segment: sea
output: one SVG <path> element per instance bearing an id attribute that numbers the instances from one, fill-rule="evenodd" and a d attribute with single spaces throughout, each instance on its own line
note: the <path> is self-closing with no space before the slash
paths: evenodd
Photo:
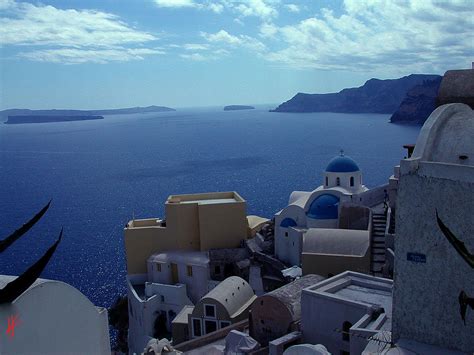
<path id="1" fill-rule="evenodd" d="M 64 228 L 63 239 L 41 277 L 63 281 L 76 287 L 98 306 L 110 306 L 118 295 L 125 294 L 126 267 L 123 237 L 123 227 L 132 218 L 164 217 L 164 204 L 168 195 L 214 191 L 237 191 L 247 202 L 247 213 L 270 218 L 287 204 L 290 193 L 295 190 L 313 190 L 322 183 L 322 173 L 330 159 L 339 154 L 341 149 L 357 162 L 363 173 L 363 181 L 369 188 L 387 183 L 393 169 L 406 154 L 403 144 L 416 142 L 420 127 L 389 124 L 389 115 L 373 114 L 307 113 L 276 113 L 267 111 L 273 106 L 259 106 L 256 110 L 236 111 L 223 111 L 222 107 L 180 109 L 173 112 L 105 116 L 104 120 L 52 123 L 11 125 L 0 124 L 0 239 L 5 237 L 23 224 L 52 199 L 51 207 L 38 224 L 0 256 L 0 274 L 19 275 L 39 258 L 58 237 L 60 230 Z"/>

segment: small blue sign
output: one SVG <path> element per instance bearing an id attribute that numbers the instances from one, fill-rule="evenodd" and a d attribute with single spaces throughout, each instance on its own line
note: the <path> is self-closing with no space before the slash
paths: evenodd
<path id="1" fill-rule="evenodd" d="M 418 263 L 426 263 L 426 255 L 424 254 L 418 253 L 414 253 L 408 252 L 407 255 L 407 260 L 410 261 Z"/>

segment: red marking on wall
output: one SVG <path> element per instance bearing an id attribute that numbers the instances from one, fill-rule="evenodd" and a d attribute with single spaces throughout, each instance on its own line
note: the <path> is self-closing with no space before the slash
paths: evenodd
<path id="1" fill-rule="evenodd" d="M 18 315 L 13 315 L 9 317 L 8 318 L 8 325 L 6 333 L 11 337 L 9 338 L 13 338 L 15 334 L 15 327 L 19 325 L 20 321 L 19 320 Z"/>

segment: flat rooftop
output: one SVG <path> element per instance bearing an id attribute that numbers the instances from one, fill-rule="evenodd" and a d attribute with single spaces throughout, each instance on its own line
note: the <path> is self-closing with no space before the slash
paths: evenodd
<path id="1" fill-rule="evenodd" d="M 383 307 L 387 317 L 391 319 L 392 315 L 392 295 L 393 281 L 388 279 L 381 278 L 350 271 L 347 271 L 323 281 L 314 286 L 311 286 L 303 290 L 306 294 L 311 294 L 320 297 L 329 298 L 337 302 L 347 302 L 362 306 L 374 306 Z"/>
<path id="2" fill-rule="evenodd" d="M 170 262 L 179 263 L 184 263 L 190 265 L 205 266 L 209 263 L 209 259 L 208 252 L 195 251 L 181 250 L 175 250 L 173 251 L 168 251 L 160 253 L 152 254 L 147 260 L 147 262 L 170 263 Z"/>
<path id="3" fill-rule="evenodd" d="M 236 192 L 233 191 L 229 192 L 214 192 L 195 194 L 173 195 L 169 196 L 166 202 L 168 204 L 199 204 L 203 205 L 210 204 L 219 204 L 240 203 L 246 201 Z"/>

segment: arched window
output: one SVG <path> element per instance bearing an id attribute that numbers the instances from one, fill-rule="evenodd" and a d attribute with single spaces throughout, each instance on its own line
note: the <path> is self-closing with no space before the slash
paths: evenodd
<path id="1" fill-rule="evenodd" d="M 285 228 L 297 226 L 297 224 L 295 220 L 291 218 L 287 217 L 288 218 L 285 218 L 281 221 L 280 226 Z"/>
<path id="2" fill-rule="evenodd" d="M 354 185 L 354 177 L 350 177 L 350 186 L 353 187 Z"/>
<path id="3" fill-rule="evenodd" d="M 340 179 L 338 176 L 336 179 L 336 185 L 339 186 L 340 186 Z"/>
<path id="4" fill-rule="evenodd" d="M 329 184 L 327 175 L 325 179 L 326 186 L 330 185 Z"/>
<path id="5" fill-rule="evenodd" d="M 352 323 L 345 321 L 343 324 L 342 335 L 342 339 L 345 341 L 349 341 L 350 339 L 350 328 L 352 327 Z"/>

